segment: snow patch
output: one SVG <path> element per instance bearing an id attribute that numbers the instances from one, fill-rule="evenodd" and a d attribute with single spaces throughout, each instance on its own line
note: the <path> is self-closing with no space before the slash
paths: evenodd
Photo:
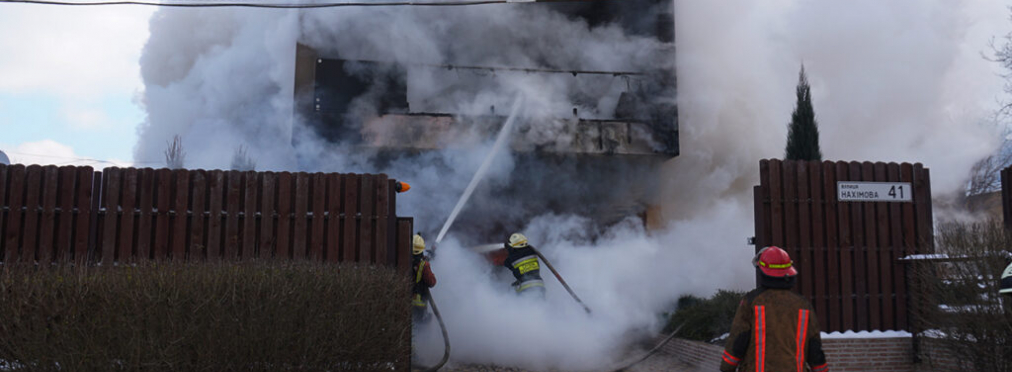
<path id="1" fill-rule="evenodd" d="M 850 339 L 873 338 L 907 338 L 912 337 L 912 334 L 906 331 L 898 331 L 894 330 L 882 331 L 874 330 L 876 331 L 862 331 L 856 332 L 852 331 L 824 333 L 823 331 L 821 334 L 821 338 L 826 339 Z"/>

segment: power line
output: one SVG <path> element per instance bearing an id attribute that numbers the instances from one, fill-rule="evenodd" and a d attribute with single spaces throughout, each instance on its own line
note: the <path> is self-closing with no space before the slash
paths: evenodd
<path id="1" fill-rule="evenodd" d="M 346 2 L 296 3 L 286 3 L 280 2 L 276 3 L 224 2 L 163 2 L 141 1 L 78 1 L 22 0 L 0 0 L 0 3 L 14 3 L 50 5 L 87 6 L 122 5 L 141 5 L 165 7 L 238 7 L 261 8 L 288 9 L 324 8 L 341 7 L 379 7 L 402 6 L 464 6 L 515 3 L 551 2 L 601 2 L 610 0 L 465 0 L 443 1 L 406 1 Z"/>

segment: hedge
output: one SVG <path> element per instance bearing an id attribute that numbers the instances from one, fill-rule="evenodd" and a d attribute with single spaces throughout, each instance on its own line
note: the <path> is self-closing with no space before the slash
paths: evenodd
<path id="1" fill-rule="evenodd" d="M 163 371 L 292 370 L 389 370 L 406 365 L 410 352 L 410 290 L 408 277 L 388 268 L 347 264 L 256 262 L 220 263 L 152 263 L 130 266 L 77 268 L 73 267 L 5 267 L 0 277 L 0 368 L 15 370 L 128 370 Z"/>

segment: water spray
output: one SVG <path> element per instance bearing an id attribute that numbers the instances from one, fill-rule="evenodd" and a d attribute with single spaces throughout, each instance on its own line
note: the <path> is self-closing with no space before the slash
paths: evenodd
<path id="1" fill-rule="evenodd" d="M 477 185 L 487 171 L 493 159 L 505 142 L 505 140 L 511 132 L 518 113 L 523 102 L 523 98 L 522 94 L 518 93 L 514 102 L 511 112 L 503 126 L 491 150 L 475 173 L 467 187 L 438 234 L 434 245 L 440 243 L 462 208 L 466 204 Z"/>

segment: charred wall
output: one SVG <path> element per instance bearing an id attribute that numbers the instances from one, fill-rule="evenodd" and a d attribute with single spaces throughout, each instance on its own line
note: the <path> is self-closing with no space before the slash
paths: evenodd
<path id="1" fill-rule="evenodd" d="M 513 73 L 559 80 L 610 79 L 618 82 L 621 92 L 609 91 L 611 106 L 602 110 L 595 106 L 603 99 L 591 90 L 568 90 L 573 111 L 519 122 L 517 132 L 510 143 L 516 161 L 511 183 L 490 186 L 490 198 L 475 198 L 460 218 L 475 222 L 468 228 L 480 236 L 492 236 L 521 227 L 530 217 L 549 212 L 587 216 L 605 226 L 626 217 L 647 215 L 658 164 L 679 155 L 677 118 L 673 2 L 669 0 L 614 0 L 589 2 L 545 2 L 516 4 L 556 13 L 573 22 L 583 22 L 588 30 L 604 27 L 619 28 L 626 34 L 655 39 L 661 46 L 658 61 L 645 69 L 620 71 L 587 70 L 534 58 L 526 65 L 487 65 L 393 61 L 352 58 L 299 43 L 296 54 L 295 98 L 297 118 L 306 125 L 295 130 L 308 130 L 332 143 L 363 147 L 375 153 L 377 166 L 391 159 L 462 145 L 476 132 L 484 133 L 485 141 L 494 137 L 506 120 L 509 108 L 490 105 L 485 112 L 456 112 L 452 106 L 431 105 L 428 97 L 411 96 L 413 74 L 442 82 L 467 77 L 467 84 L 448 84 L 437 94 L 443 100 L 480 94 L 482 88 L 495 89 L 501 77 Z M 488 211 L 512 211 L 492 216 Z M 533 135 L 541 130 L 551 135 Z"/>

